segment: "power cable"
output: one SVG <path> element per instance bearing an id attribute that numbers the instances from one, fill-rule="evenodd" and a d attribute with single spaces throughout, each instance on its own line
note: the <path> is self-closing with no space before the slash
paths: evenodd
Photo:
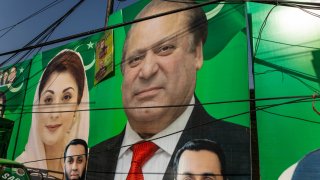
<path id="1" fill-rule="evenodd" d="M 117 64 L 116 66 L 118 66 Z M 190 29 L 189 28 L 189 30 L 190 30 Z"/>
<path id="2" fill-rule="evenodd" d="M 88 111 L 103 111 L 116 110 L 135 109 L 140 109 L 167 108 L 174 108 L 181 107 L 196 106 L 197 104 L 182 104 L 178 105 L 169 105 L 153 106 L 133 107 L 112 107 L 96 108 L 84 109 L 80 109 L 76 110 L 76 112 Z M 295 99 L 300 98 L 312 99 L 312 95 L 308 95 L 306 96 L 286 96 L 282 97 L 264 98 L 253 99 L 233 100 L 227 101 L 211 102 L 201 103 L 202 106 L 213 105 L 223 104 L 234 103 L 239 103 L 255 101 L 263 101 L 276 100 Z M 40 112 L 36 111 L 25 111 L 24 114 L 39 113 L 58 113 L 75 112 L 75 111 L 67 110 L 63 111 L 64 110 L 60 110 L 58 111 L 44 111 Z M 33 106 L 37 106 L 42 107 L 40 106 L 45 106 L 45 104 L 41 104 L 37 105 L 33 105 Z M 60 104 L 63 105 L 70 105 L 75 103 L 69 103 L 67 104 Z M 12 114 L 21 114 L 19 113 L 9 113 Z M 59 103 L 55 103 L 57 104 L 52 104 L 55 105 L 59 105 Z M 275 104 L 271 104 L 272 107 Z M 90 102 L 84 102 L 87 103 L 92 103 Z M 264 105 L 267 106 L 271 106 L 269 105 Z M 28 106 L 31 107 L 31 105 Z M 320 96 L 316 96 L 319 97 L 320 97 Z"/>
<path id="3" fill-rule="evenodd" d="M 179 37 L 186 35 L 187 32 L 191 32 L 197 30 L 197 27 L 203 25 L 201 22 L 197 24 L 195 24 L 195 25 L 191 27 L 187 27 L 182 29 L 178 32 L 177 32 L 171 36 L 167 38 L 167 40 L 171 40 L 169 39 Z M 227 11 L 225 12 L 219 16 L 218 15 L 217 19 L 222 18 L 224 18 L 222 17 L 228 15 L 229 11 Z M 31 77 L 27 77 L 29 78 L 24 80 L 26 81 L 32 79 L 35 75 L 41 73 L 43 69 L 41 70 L 40 70 Z M 16 95 L 14 96 L 13 96 L 9 99 L 14 99 L 14 97 L 17 96 L 20 94 L 22 94 L 20 93 L 22 92 L 14 94 Z M 119 68 L 117 67 L 120 66 L 122 62 L 120 63 L 115 65 L 115 68 Z M 37 85 L 38 84 L 34 84 L 34 85 L 31 86 L 33 87 Z M 153 46 L 149 48 L 154 48 L 154 46 Z M 30 89 L 29 87 L 28 89 Z"/>
<path id="4" fill-rule="evenodd" d="M 91 35 L 96 33 L 101 32 L 112 29 L 118 28 L 124 26 L 129 25 L 140 22 L 155 18 L 161 17 L 167 15 L 180 12 L 207 5 L 216 3 L 220 1 L 221 0 L 216 0 L 212 1 L 184 8 L 174 10 L 146 17 L 134 20 L 127 22 L 114 25 L 106 27 L 100 28 L 93 30 L 81 33 L 76 34 L 69 36 L 57 39 L 36 45 L 25 47 L 11 51 L 0 53 L 0 56 L 2 56 L 15 53 L 18 52 L 25 51 L 30 49 L 37 48 L 43 46 L 47 46 L 53 44 L 58 43 L 69 40 L 85 36 Z"/>
<path id="5" fill-rule="evenodd" d="M 277 113 L 264 110 L 261 110 L 264 112 L 278 116 L 283 117 L 294 119 L 304 121 L 309 123 L 320 124 L 320 122 L 316 121 L 314 121 L 303 118 L 293 116 L 281 114 Z"/>
<path id="6" fill-rule="evenodd" d="M 256 41 L 255 48 L 254 57 L 256 57 L 256 53 L 257 54 L 260 43 L 260 41 L 262 34 L 263 30 L 265 27 L 267 23 L 267 21 L 271 13 L 277 5 L 274 5 L 269 11 L 262 24 L 259 31 L 257 40 Z"/>
<path id="7" fill-rule="evenodd" d="M 80 4 L 84 2 L 84 0 L 81 0 L 75 5 L 66 13 L 43 31 L 37 36 L 28 43 L 27 43 L 26 47 L 27 46 L 34 43 L 40 43 L 48 40 L 51 35 L 58 26 L 78 7 L 79 7 Z M 27 54 L 32 52 L 35 49 L 31 49 L 31 50 L 17 61 L 15 63 L 13 66 L 20 62 Z M 17 54 L 15 54 L 2 63 L 1 62 L 0 67 L 4 64 L 11 60 Z M 17 93 L 9 99 L 6 101 L 9 101 L 10 99 L 14 99 L 14 98 L 24 92 L 20 92 L 18 93 Z M 29 77 L 25 79 L 24 79 L 23 83 L 27 81 L 31 78 Z M 32 60 L 27 67 L 28 69 L 29 67 L 30 65 L 31 67 Z M 17 79 L 21 77 L 22 75 L 21 73 L 17 78 Z M 4 92 L 5 93 L 9 91 L 9 89 Z M 41 50 L 40 48 L 37 53 Z M 35 73 L 34 77 L 36 75 Z"/>
<path id="8" fill-rule="evenodd" d="M 3 33 L 0 37 L 0 39 L 4 36 L 9 32 L 12 30 L 18 25 L 34 17 L 54 6 L 60 3 L 65 0 L 55 0 L 55 1 L 50 3 L 39 10 L 35 12 L 23 19 L 18 22 L 17 23 L 7 27 L 0 29 L 0 31 L 2 31 L 8 29 L 7 31 Z"/>
<path id="9" fill-rule="evenodd" d="M 273 106 L 267 106 L 269 107 L 259 108 L 254 111 L 262 110 L 268 108 L 275 107 Z M 247 114 L 249 112 L 245 112 L 245 113 L 236 114 L 236 115 L 229 116 L 229 119 L 231 117 L 233 117 L 238 116 L 243 114 Z M 296 103 L 297 101 L 301 101 L 304 99 L 300 100 L 295 100 L 290 103 Z M 223 120 L 228 118 L 227 116 L 226 118 L 222 119 L 218 119 L 221 120 Z M 283 103 L 279 103 L 281 104 L 276 104 L 279 105 L 283 105 Z M 287 104 L 289 104 L 289 102 L 284 103 Z M 144 107 L 147 108 L 152 108 L 150 107 Z M 47 160 L 49 159 L 45 159 L 43 160 Z M 215 120 L 214 122 L 216 122 Z M 113 173 L 115 173 L 114 171 Z"/>
<path id="10" fill-rule="evenodd" d="M 211 124 L 212 124 L 228 119 L 248 114 L 253 111 L 258 111 L 268 109 L 270 108 L 284 105 L 294 103 L 301 101 L 307 100 L 313 97 L 308 96 L 310 97 L 297 99 L 294 100 L 281 103 L 274 104 L 266 107 L 256 108 L 255 110 L 251 110 L 244 112 L 228 116 L 227 116 L 223 118 L 217 119 L 214 121 L 212 121 L 200 124 L 186 129 L 177 131 L 157 138 L 150 139 L 149 141 L 152 141 L 164 138 L 169 137 L 175 134 L 180 133 L 204 126 Z M 49 158 L 31 161 L 25 162 L 22 164 L 26 164 L 34 162 L 42 161 L 53 160 L 61 159 L 64 157 L 59 157 L 57 158 Z M 110 150 L 116 150 L 127 147 L 130 147 L 134 144 L 128 144 L 130 145 L 126 145 L 118 147 L 111 148 Z M 193 106 L 201 106 L 201 104 L 193 104 Z M 101 151 L 99 152 L 94 153 L 97 154 L 104 152 L 105 151 Z M 118 172 L 114 172 L 112 173 L 116 173 Z M 90 157 L 90 154 L 89 155 Z"/>
<path id="11" fill-rule="evenodd" d="M 272 43 L 285 45 L 293 47 L 298 47 L 312 49 L 316 50 L 320 50 L 320 47 L 307 46 L 303 45 L 295 44 L 291 44 L 283 42 L 276 41 L 272 40 L 264 39 L 265 38 L 260 38 L 261 41 L 271 42 Z M 258 39 L 258 37 L 257 37 L 253 37 L 251 38 Z"/>
<path id="12" fill-rule="evenodd" d="M 111 26 L 100 28 L 80 33 L 65 37 L 57 39 L 36 45 L 26 47 L 1 53 L 0 52 L 0 56 L 2 56 L 28 50 L 30 49 L 37 48 L 43 46 L 47 46 L 53 44 L 58 43 L 77 38 L 90 35 L 112 29 L 118 28 L 124 26 L 129 25 L 151 19 L 179 12 L 187 10 L 194 8 L 200 7 L 216 3 L 222 1 L 220 0 L 212 0 L 214 1 L 210 1 L 192 6 L 187 8 L 180 9 L 158 14 L 153 16 L 150 16 L 123 23 L 118 24 Z M 279 1 L 271 1 L 273 2 L 267 1 L 261 1 L 255 0 L 257 1 L 249 1 L 251 2 L 255 2 L 269 4 L 273 4 L 285 6 L 289 6 L 291 4 L 298 3 L 296 2 L 289 1 L 285 3 L 283 0 L 281 4 Z M 300 4 L 300 7 L 307 8 L 320 9 L 320 7 L 315 3 L 311 3 L 303 2 L 305 3 L 298 2 L 301 4 L 306 4 L 315 5 L 313 6 L 301 6 Z M 230 3 L 235 4 L 233 3 L 238 3 L 240 2 L 235 0 L 236 1 L 229 1 L 224 3 Z M 241 1 L 240 3 L 243 3 L 247 1 Z"/>

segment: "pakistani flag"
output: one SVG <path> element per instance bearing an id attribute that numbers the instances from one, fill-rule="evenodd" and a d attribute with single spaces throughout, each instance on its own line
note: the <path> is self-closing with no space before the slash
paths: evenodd
<path id="1" fill-rule="evenodd" d="M 3 104 L 5 108 L 5 118 L 7 118 L 13 120 L 19 119 L 21 115 L 22 109 L 26 88 L 26 84 L 27 84 L 31 60 L 24 60 L 26 61 L 9 66 L 0 69 L 1 82 L 0 91 L 3 95 L 5 99 L 5 103 L 4 101 Z"/>

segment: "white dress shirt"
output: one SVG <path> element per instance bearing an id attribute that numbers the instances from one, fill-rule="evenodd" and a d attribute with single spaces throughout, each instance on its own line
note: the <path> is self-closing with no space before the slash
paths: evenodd
<path id="1" fill-rule="evenodd" d="M 288 168 L 282 173 L 278 179 L 279 180 L 291 180 L 295 170 L 298 164 L 298 162 L 294 164 Z"/>
<path id="2" fill-rule="evenodd" d="M 160 148 L 156 152 L 144 165 L 142 169 L 144 176 L 144 180 L 162 180 L 163 177 L 173 153 L 182 133 L 182 130 L 184 130 L 193 109 L 193 106 L 188 106 L 186 110 L 171 124 L 165 129 L 160 132 L 149 139 L 143 139 L 133 130 L 128 121 L 126 128 L 125 133 L 124 139 L 122 143 L 122 147 L 119 154 L 115 177 L 115 180 L 125 180 L 129 171 L 133 154 L 130 148 L 132 144 L 136 143 L 143 140 L 151 140 Z M 192 97 L 190 104 L 194 104 L 196 98 Z M 162 136 L 164 138 L 158 138 Z M 152 139 L 157 139 L 153 141 Z M 179 131 L 179 133 L 175 133 Z"/>

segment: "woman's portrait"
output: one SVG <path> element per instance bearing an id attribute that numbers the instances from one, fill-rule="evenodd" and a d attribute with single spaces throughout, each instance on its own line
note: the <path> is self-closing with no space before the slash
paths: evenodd
<path id="1" fill-rule="evenodd" d="M 69 141 L 76 138 L 88 140 L 89 131 L 89 99 L 87 81 L 81 56 L 80 54 L 71 50 L 63 50 L 57 54 L 54 58 L 50 60 L 40 79 L 34 96 L 31 128 L 25 150 L 16 160 L 20 162 L 36 161 L 24 164 L 28 167 L 31 167 L 56 171 L 63 172 L 63 157 L 64 149 Z M 58 174 L 51 174 L 56 176 Z"/>

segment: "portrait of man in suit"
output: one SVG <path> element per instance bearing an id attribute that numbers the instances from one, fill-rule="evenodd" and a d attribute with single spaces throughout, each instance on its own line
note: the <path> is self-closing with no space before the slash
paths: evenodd
<path id="1" fill-rule="evenodd" d="M 66 147 L 64 153 L 64 174 L 65 180 L 85 180 L 86 170 L 87 161 L 88 157 L 88 147 L 86 142 L 82 139 L 72 139 Z"/>
<path id="2" fill-rule="evenodd" d="M 224 180 L 223 176 L 224 174 L 225 164 L 224 153 L 216 142 L 206 139 L 195 139 L 186 143 L 175 155 L 174 162 L 174 166 L 175 180 L 183 180 L 187 179 L 198 180 Z"/>
<path id="3" fill-rule="evenodd" d="M 197 72 L 203 66 L 203 45 L 206 40 L 208 23 L 204 11 L 200 8 L 188 8 L 195 4 L 167 1 L 153 0 L 135 17 L 138 19 L 183 8 L 189 9 L 133 24 L 127 35 L 123 49 L 122 64 L 121 70 L 123 75 L 122 90 L 122 99 L 128 121 L 124 129 L 119 135 L 93 146 L 90 150 L 87 175 L 87 179 L 137 179 L 143 177 L 144 179 L 161 180 L 174 179 L 173 163 L 174 155 L 185 143 L 193 139 L 207 139 L 217 142 L 221 147 L 226 157 L 226 163 L 225 176 L 230 179 L 250 179 L 250 141 L 248 128 L 213 118 L 206 111 L 195 94 Z M 137 160 L 137 156 L 147 158 Z"/>

